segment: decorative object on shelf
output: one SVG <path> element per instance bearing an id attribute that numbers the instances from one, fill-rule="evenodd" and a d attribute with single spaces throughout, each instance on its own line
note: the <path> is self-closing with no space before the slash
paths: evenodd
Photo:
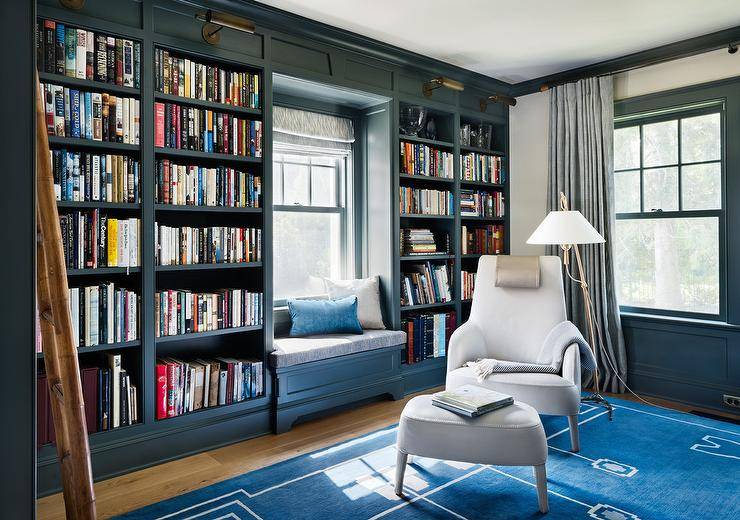
<path id="1" fill-rule="evenodd" d="M 419 131 L 424 127 L 427 115 L 427 111 L 424 107 L 416 105 L 402 105 L 400 108 L 400 118 L 401 122 L 399 129 L 403 135 L 412 136 L 418 136 Z"/>
<path id="2" fill-rule="evenodd" d="M 225 27 L 252 34 L 255 32 L 255 24 L 250 20 L 230 14 L 214 12 L 208 9 L 205 13 L 197 13 L 195 16 L 196 19 L 204 22 L 201 32 L 203 39 L 208 43 L 214 45 L 219 43 L 220 39 L 220 31 Z"/>
<path id="3" fill-rule="evenodd" d="M 438 136 L 436 124 L 434 117 L 428 117 L 424 129 L 423 133 L 425 138 L 432 140 L 437 140 Z"/>
<path id="4" fill-rule="evenodd" d="M 477 131 L 477 142 L 473 144 L 479 148 L 486 149 L 490 149 L 493 136 L 493 132 L 492 125 L 488 124 L 483 124 L 482 122 L 478 124 Z"/>
<path id="5" fill-rule="evenodd" d="M 471 125 L 466 123 L 461 126 L 460 131 L 460 146 L 471 146 Z"/>
<path id="6" fill-rule="evenodd" d="M 480 100 L 479 104 L 481 112 L 485 112 L 487 108 L 488 103 L 501 103 L 510 106 L 516 106 L 517 101 L 516 98 L 507 95 L 501 94 L 495 94 Z"/>
<path id="7" fill-rule="evenodd" d="M 80 10 L 85 5 L 85 0 L 58 0 L 62 7 L 72 10 Z"/>
<path id="8" fill-rule="evenodd" d="M 423 84 L 422 91 L 425 97 L 431 97 L 433 90 L 443 87 L 459 92 L 464 90 L 464 84 L 456 80 L 441 76 L 429 81 Z"/>
<path id="9" fill-rule="evenodd" d="M 527 244 L 559 245 L 563 252 L 563 262 L 565 270 L 569 278 L 580 287 L 582 291 L 589 336 L 589 343 L 593 351 L 596 362 L 596 367 L 594 371 L 594 392 L 580 401 L 603 406 L 609 411 L 609 419 L 612 420 L 612 405 L 601 395 L 598 371 L 598 360 L 597 341 L 601 342 L 601 332 L 595 333 L 593 328 L 598 326 L 593 314 L 592 304 L 580 254 L 577 244 L 605 244 L 605 239 L 585 218 L 578 210 L 569 210 L 568 198 L 561 191 L 560 196 L 560 211 L 551 211 L 527 240 Z M 570 250 L 574 252 L 578 269 L 578 279 L 572 275 L 570 269 Z"/>

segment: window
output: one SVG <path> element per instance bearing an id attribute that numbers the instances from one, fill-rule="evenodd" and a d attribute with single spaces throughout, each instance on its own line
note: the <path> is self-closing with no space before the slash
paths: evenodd
<path id="1" fill-rule="evenodd" d="M 348 207 L 348 175 L 350 154 L 344 151 L 332 150 L 302 152 L 290 145 L 276 146 L 273 161 L 273 181 L 274 299 L 281 302 L 290 297 L 316 296 L 325 293 L 321 277 L 343 278 L 351 265 L 350 230 Z"/>
<path id="2" fill-rule="evenodd" d="M 614 137 L 614 174 L 616 225 L 614 245 L 618 299 L 622 308 L 668 314 L 721 316 L 724 268 L 720 253 L 723 247 L 725 213 L 723 201 L 724 143 L 724 108 L 720 101 L 690 108 L 672 109 L 646 115 L 623 116 L 616 119 Z"/>

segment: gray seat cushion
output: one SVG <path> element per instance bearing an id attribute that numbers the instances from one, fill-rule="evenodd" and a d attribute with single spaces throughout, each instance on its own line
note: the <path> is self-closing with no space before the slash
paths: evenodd
<path id="1" fill-rule="evenodd" d="M 366 330 L 361 334 L 331 334 L 300 337 L 275 338 L 274 343 L 275 350 L 270 355 L 271 366 L 275 368 L 281 368 L 361 352 L 401 345 L 406 343 L 406 335 L 404 331 L 382 330 Z"/>

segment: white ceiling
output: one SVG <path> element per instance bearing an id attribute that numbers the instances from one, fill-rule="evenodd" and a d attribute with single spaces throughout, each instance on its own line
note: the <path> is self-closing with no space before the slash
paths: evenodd
<path id="1" fill-rule="evenodd" d="M 740 25 L 740 0 L 508 0 L 281 0 L 261 0 L 266 4 L 382 41 L 508 82 L 527 80 Z"/>

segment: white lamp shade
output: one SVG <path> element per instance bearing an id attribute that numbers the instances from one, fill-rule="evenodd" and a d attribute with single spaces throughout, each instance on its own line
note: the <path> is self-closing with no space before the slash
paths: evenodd
<path id="1" fill-rule="evenodd" d="M 605 243 L 605 239 L 599 233 L 585 218 L 579 211 L 564 211 L 551 211 L 532 234 L 527 241 L 528 244 L 554 244 L 552 245 Z"/>

